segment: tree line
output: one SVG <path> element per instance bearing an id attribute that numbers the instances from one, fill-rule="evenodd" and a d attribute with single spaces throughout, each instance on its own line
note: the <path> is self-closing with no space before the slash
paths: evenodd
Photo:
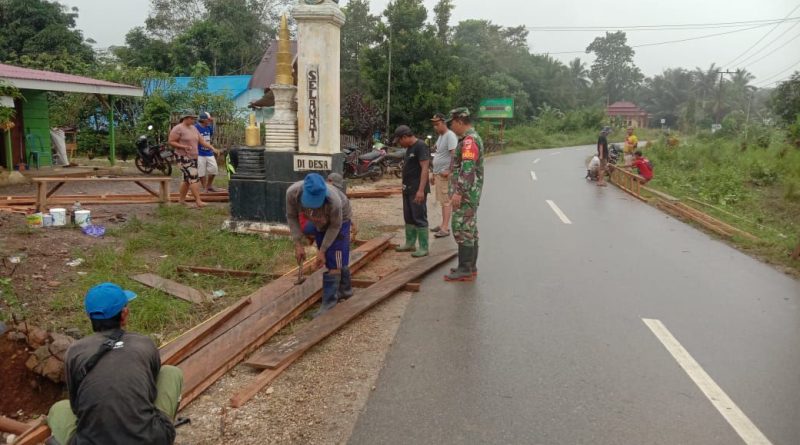
<path id="1" fill-rule="evenodd" d="M 475 110 L 482 98 L 511 97 L 515 100 L 515 123 L 530 123 L 544 113 L 579 113 L 593 117 L 608 104 L 620 100 L 633 101 L 651 113 L 654 123 L 690 131 L 744 116 L 765 120 L 775 117 L 789 123 L 796 122 L 798 109 L 797 86 L 789 88 L 798 76 L 779 85 L 776 90 L 790 93 L 789 97 L 753 87 L 754 76 L 745 70 L 719 75 L 719 66 L 668 69 L 647 78 L 635 64 L 635 53 L 624 32 L 607 32 L 587 43 L 586 52 L 595 58 L 589 67 L 578 57 L 567 63 L 530 51 L 528 30 L 524 26 L 506 27 L 480 18 L 453 23 L 454 0 L 439 0 L 430 12 L 421 0 L 391 0 L 380 16 L 371 13 L 369 0 L 350 0 L 342 8 L 348 19 L 342 29 L 341 65 L 343 130 L 364 136 L 377 129 L 385 130 L 387 110 L 391 126 L 402 122 L 425 129 L 431 114 L 463 105 Z M 290 10 L 293 0 L 150 0 L 150 13 L 144 24 L 127 32 L 124 45 L 97 51 L 75 25 L 79 11 L 48 0 L 0 0 L 0 60 L 5 63 L 86 75 L 133 84 L 153 77 L 252 74 L 276 31 L 280 15 Z M 62 100 L 59 120 L 77 119 L 82 111 L 103 106 L 90 97 L 87 105 Z M 177 106 L 181 98 L 160 96 L 159 109 Z M 595 125 L 596 119 L 586 119 L 586 125 Z"/>

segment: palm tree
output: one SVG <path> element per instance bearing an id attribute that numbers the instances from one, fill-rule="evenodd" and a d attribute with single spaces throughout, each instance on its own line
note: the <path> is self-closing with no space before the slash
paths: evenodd
<path id="1" fill-rule="evenodd" d="M 694 84 L 693 93 L 700 98 L 701 109 L 706 115 L 711 114 L 707 107 L 708 103 L 712 103 L 719 74 L 719 68 L 713 62 L 707 70 L 703 70 L 701 67 L 696 67 L 692 74 L 694 78 Z"/>
<path id="2" fill-rule="evenodd" d="M 576 57 L 576 58 L 569 62 L 568 67 L 570 78 L 575 88 L 580 90 L 589 86 L 589 71 L 581 60 L 581 59 Z"/>

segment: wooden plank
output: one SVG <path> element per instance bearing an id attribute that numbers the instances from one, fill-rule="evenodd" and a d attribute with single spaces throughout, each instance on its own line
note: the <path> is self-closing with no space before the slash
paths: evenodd
<path id="1" fill-rule="evenodd" d="M 38 445 L 44 443 L 51 435 L 51 429 L 45 424 L 41 424 L 29 430 L 21 435 L 13 442 L 13 445 Z"/>
<path id="2" fill-rule="evenodd" d="M 210 299 L 208 295 L 200 291 L 168 279 L 149 273 L 131 276 L 131 279 L 147 286 L 161 291 L 181 299 L 197 304 L 208 302 Z"/>
<path id="3" fill-rule="evenodd" d="M 19 435 L 30 429 L 31 425 L 0 415 L 0 431 L 8 433 L 11 433 L 15 435 Z"/>
<path id="4" fill-rule="evenodd" d="M 136 180 L 138 181 L 134 181 L 134 183 L 143 189 L 149 194 L 158 198 L 160 197 L 159 193 L 158 193 L 148 186 L 144 183 L 144 182 Z M 164 185 L 164 182 L 160 183 Z"/>
<path id="5" fill-rule="evenodd" d="M 393 189 L 375 190 L 363 190 L 351 191 L 347 192 L 347 196 L 351 199 L 368 198 L 381 198 L 388 197 L 393 195 L 402 194 L 402 189 L 398 188 Z"/>
<path id="6" fill-rule="evenodd" d="M 105 177 L 77 177 L 59 176 L 45 177 L 41 176 L 31 178 L 32 181 L 37 183 L 58 182 L 89 182 L 93 181 L 104 182 L 129 182 L 133 181 L 156 182 L 168 182 L 172 179 L 169 177 L 145 176 L 147 177 L 137 176 L 127 176 Z"/>
<path id="7" fill-rule="evenodd" d="M 306 282 L 298 286 L 293 285 L 295 278 L 292 273 L 273 281 L 250 295 L 253 303 L 225 322 L 214 333 L 215 337 L 204 344 L 201 348 L 178 364 L 184 373 L 184 384 L 181 407 L 185 407 L 218 379 L 266 341 L 279 330 L 299 316 L 319 299 L 322 282 L 322 270 L 307 277 Z M 387 248 L 390 235 L 375 239 L 353 252 L 354 261 L 350 268 L 356 270 L 366 264 L 372 258 Z M 167 354 L 180 349 L 193 335 L 191 331 L 172 342 Z M 162 353 L 162 362 L 166 355 Z"/>
<path id="8" fill-rule="evenodd" d="M 249 359 L 245 364 L 261 368 L 269 368 L 231 399 L 231 406 L 239 408 L 306 351 L 346 324 L 399 290 L 407 283 L 428 273 L 443 263 L 448 261 L 456 255 L 455 250 L 446 253 L 430 256 L 416 261 L 403 270 L 393 274 L 354 296 L 346 302 L 338 305 L 326 313 L 310 322 L 298 332 L 282 342 Z"/>
<path id="9" fill-rule="evenodd" d="M 798 245 L 790 256 L 791 258 L 796 259 L 800 259 L 800 244 L 798 244 Z"/>
<path id="10" fill-rule="evenodd" d="M 210 335 L 222 325 L 246 306 L 251 304 L 252 299 L 248 297 L 239 301 L 226 311 L 223 317 L 221 317 L 214 322 L 205 325 L 203 330 L 199 331 L 185 346 L 167 359 L 162 361 L 162 365 L 175 365 L 187 357 L 194 352 L 194 347 Z"/>
<path id="11" fill-rule="evenodd" d="M 352 279 L 352 287 L 357 288 L 366 288 L 371 286 L 379 282 L 374 280 L 356 279 Z M 421 288 L 421 282 L 409 282 L 400 290 L 410 292 L 419 292 Z"/>
<path id="12" fill-rule="evenodd" d="M 49 197 L 51 196 L 62 187 L 65 183 L 66 182 L 58 182 L 47 194 L 46 196 Z"/>
<path id="13" fill-rule="evenodd" d="M 40 212 L 46 206 L 47 202 L 47 192 L 46 194 L 47 189 L 46 183 L 37 183 L 38 188 L 38 192 L 36 200 L 36 210 Z"/>
<path id="14" fill-rule="evenodd" d="M 363 291 L 358 292 L 346 302 L 335 306 L 332 310 L 309 323 L 299 332 L 276 345 L 267 348 L 259 354 L 247 360 L 246 365 L 262 368 L 276 368 L 293 353 L 299 350 L 306 350 L 334 331 L 403 287 L 410 282 L 430 272 L 441 264 L 456 256 L 455 250 L 445 253 L 429 256 L 413 262 L 407 267 L 391 274 Z"/>
<path id="15" fill-rule="evenodd" d="M 218 276 L 245 277 L 258 277 L 271 278 L 272 275 L 258 272 L 237 270 L 220 268 L 194 266 L 180 265 L 175 269 L 179 272 L 186 273 L 197 273 Z"/>

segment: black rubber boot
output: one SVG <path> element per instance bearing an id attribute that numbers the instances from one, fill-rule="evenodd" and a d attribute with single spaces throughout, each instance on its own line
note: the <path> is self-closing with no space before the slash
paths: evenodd
<path id="1" fill-rule="evenodd" d="M 472 262 L 474 258 L 474 246 L 466 246 L 462 244 L 458 246 L 458 267 L 454 270 L 444 277 L 445 281 L 451 282 L 460 281 L 473 281 L 474 277 L 472 271 Z"/>
<path id="2" fill-rule="evenodd" d="M 343 267 L 341 270 L 340 282 L 338 288 L 338 299 L 342 301 L 346 300 L 353 296 L 353 291 L 351 283 L 351 273 L 349 267 Z"/>
<path id="3" fill-rule="evenodd" d="M 337 293 L 340 281 L 340 274 L 332 274 L 326 271 L 323 275 L 323 288 L 322 303 L 318 310 L 314 313 L 313 318 L 316 318 L 325 313 L 336 305 L 338 301 L 337 298 Z"/>
<path id="4" fill-rule="evenodd" d="M 478 241 L 474 241 L 474 252 L 472 264 L 472 273 L 475 278 L 478 274 L 477 263 L 479 251 L 479 245 Z"/>

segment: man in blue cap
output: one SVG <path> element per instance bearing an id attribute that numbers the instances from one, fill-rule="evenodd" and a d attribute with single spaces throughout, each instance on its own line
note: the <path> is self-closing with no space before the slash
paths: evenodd
<path id="1" fill-rule="evenodd" d="M 295 255 L 299 265 L 305 258 L 305 249 L 302 241 L 304 236 L 299 221 L 299 215 L 303 214 L 315 228 L 315 238 L 318 249 L 316 257 L 318 266 L 325 265 L 327 270 L 323 275 L 323 288 L 322 305 L 314 316 L 322 315 L 337 304 L 340 299 L 344 300 L 352 296 L 351 275 L 349 267 L 350 233 L 352 213 L 349 201 L 345 193 L 337 187 L 327 183 L 323 177 L 316 173 L 309 173 L 303 181 L 299 181 L 289 187 L 286 194 L 287 221 L 295 244 Z"/>
<path id="2" fill-rule="evenodd" d="M 177 412 L 183 381 L 182 370 L 173 366 L 161 366 L 159 352 L 152 340 L 146 336 L 124 331 L 129 315 L 128 303 L 136 297 L 134 293 L 109 282 L 93 286 L 86 294 L 84 304 L 95 334 L 77 341 L 70 346 L 65 356 L 65 371 L 69 399 L 55 403 L 46 417 L 53 436 L 47 442 L 65 445 L 98 444 L 172 444 L 176 438 L 173 420 Z"/>

